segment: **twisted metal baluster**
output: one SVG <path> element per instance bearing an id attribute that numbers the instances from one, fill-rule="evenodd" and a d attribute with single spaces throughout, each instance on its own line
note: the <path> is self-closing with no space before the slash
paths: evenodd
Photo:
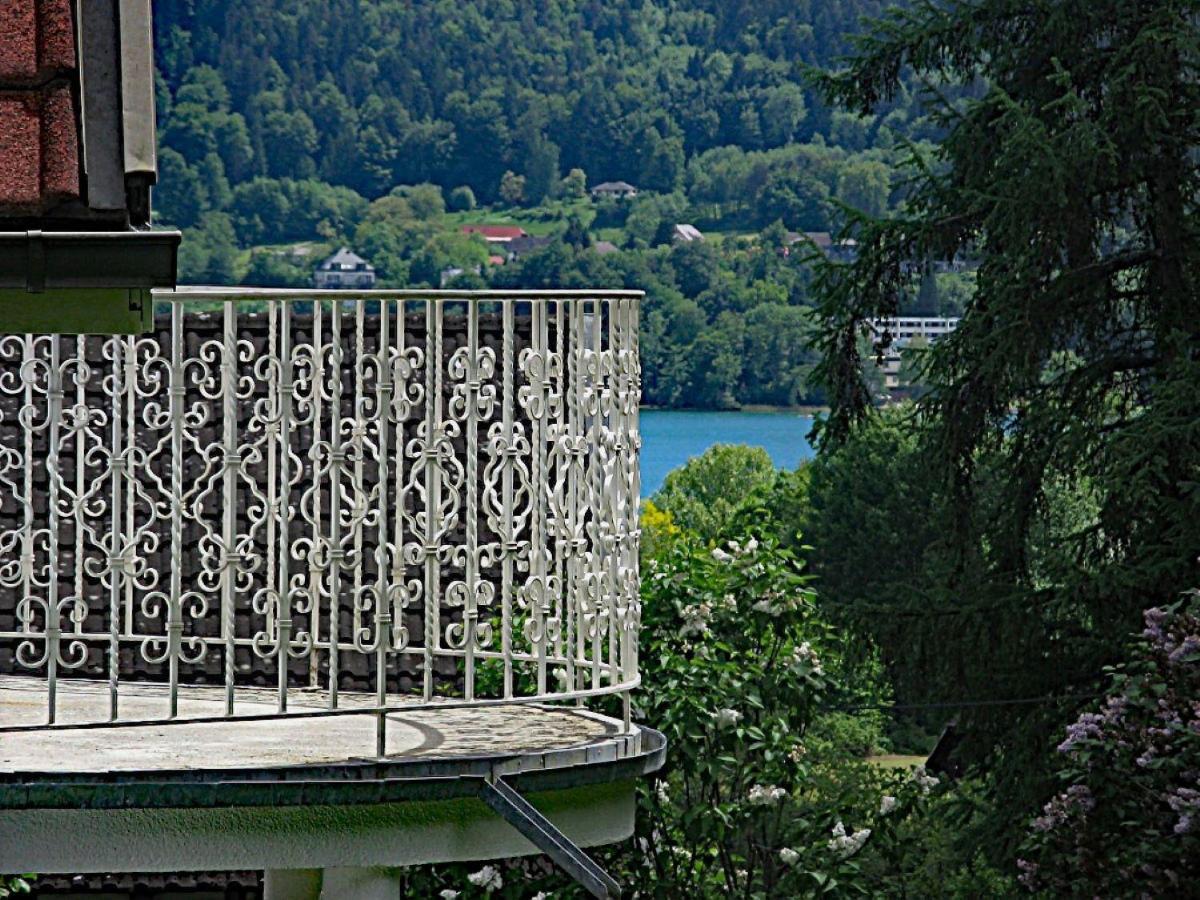
<path id="1" fill-rule="evenodd" d="M 603 439 L 603 420 L 604 358 L 602 346 L 602 313 L 598 300 L 590 302 L 590 319 L 585 315 L 585 325 L 590 347 L 585 346 L 584 371 L 585 426 L 590 424 L 590 438 L 586 452 L 586 507 L 590 514 L 583 527 L 591 532 L 587 553 L 589 565 L 588 582 L 585 595 L 589 609 L 586 627 L 592 639 L 591 685 L 594 690 L 600 688 L 605 618 L 604 612 L 607 598 L 604 564 L 605 517 L 603 513 L 606 503 L 603 487 L 603 469 L 605 458 Z"/>
<path id="2" fill-rule="evenodd" d="M 364 362 L 365 302 L 359 298 L 355 303 L 355 342 L 353 411 L 351 443 L 353 456 L 353 491 L 356 504 L 362 497 L 364 478 L 364 436 L 365 426 L 362 420 L 364 411 Z M 352 567 L 352 633 L 356 639 L 362 630 L 362 606 L 359 600 L 363 595 L 363 573 L 361 564 Z M 353 558 L 362 560 L 363 536 L 362 528 L 354 528 L 352 538 Z M 356 509 L 355 518 L 361 518 L 362 513 Z"/>
<path id="3" fill-rule="evenodd" d="M 137 527 L 135 510 L 137 493 L 136 470 L 137 398 L 137 385 L 138 371 L 136 338 L 130 336 L 125 341 L 123 386 L 124 390 L 125 431 L 124 468 L 125 522 L 127 531 L 125 541 L 130 557 L 131 568 L 136 550 Z M 135 581 L 133 577 L 124 579 L 124 592 L 122 608 L 122 635 L 132 638 L 134 634 Z"/>
<path id="4" fill-rule="evenodd" d="M 58 647 L 61 632 L 58 613 L 59 591 L 59 574 L 58 543 L 60 531 L 59 515 L 60 451 L 60 435 L 63 394 L 60 353 L 60 338 L 55 334 L 51 339 L 51 354 L 47 386 L 49 445 L 46 463 L 48 478 L 48 574 L 45 627 L 48 692 L 48 724 L 56 722 Z"/>
<path id="5" fill-rule="evenodd" d="M 82 604 L 84 600 L 85 552 L 85 530 L 88 526 L 84 516 L 87 492 L 86 475 L 86 459 L 89 413 L 86 401 L 86 385 L 90 378 L 90 368 L 86 365 L 85 336 L 77 335 L 75 341 L 75 356 L 76 364 L 74 368 L 75 394 L 75 407 L 72 411 L 70 428 L 74 446 L 74 485 L 72 503 L 72 517 L 74 521 L 73 594 L 76 604 Z M 76 624 L 74 635 L 82 635 L 83 618 L 75 615 Z"/>
<path id="6" fill-rule="evenodd" d="M 519 551 L 514 504 L 513 455 L 517 438 L 513 415 L 514 397 L 514 334 L 515 328 L 513 302 L 507 299 L 502 306 L 502 364 L 503 368 L 501 433 L 504 443 L 497 446 L 494 436 L 492 444 L 502 455 L 502 493 L 499 520 L 493 524 L 493 529 L 502 539 L 501 602 L 501 650 L 503 658 L 503 698 L 513 697 L 512 597 L 514 560 Z"/>
<path id="7" fill-rule="evenodd" d="M 435 519 L 441 504 L 441 471 L 436 457 L 441 418 L 442 398 L 441 394 L 442 334 L 442 300 L 434 300 L 427 303 L 426 314 L 426 414 L 423 428 L 424 450 L 425 498 L 424 522 L 425 540 L 423 555 L 425 570 L 425 599 L 424 622 L 425 630 L 423 694 L 426 702 L 432 700 L 434 684 L 434 658 L 440 637 L 439 609 L 440 597 L 440 561 L 437 554 L 438 529 Z"/>
<path id="8" fill-rule="evenodd" d="M 322 508 L 318 460 L 314 454 L 318 444 L 322 439 L 325 380 L 323 333 L 323 302 L 318 300 L 313 305 L 313 316 L 311 390 L 312 446 L 309 453 L 312 481 L 308 494 L 312 509 L 308 516 L 311 527 L 311 542 L 307 552 L 308 570 L 308 590 L 310 613 L 310 628 L 314 642 L 314 651 L 310 658 L 310 687 L 319 688 L 319 654 L 317 649 L 321 643 L 321 601 L 323 594 L 321 570 L 318 560 L 318 552 L 322 539 Z"/>
<path id="9" fill-rule="evenodd" d="M 570 690 L 575 686 L 574 605 L 575 583 L 574 561 L 570 545 L 572 473 L 570 455 L 570 431 L 576 399 L 571 380 L 575 372 L 572 355 L 574 345 L 569 337 L 572 332 L 573 306 L 564 301 L 556 304 L 556 355 L 559 361 L 556 395 L 556 423 L 552 446 L 554 457 L 554 560 L 560 586 L 553 596 L 556 607 L 551 625 L 554 635 L 555 656 L 565 660 L 565 681 L 559 688 Z"/>
<path id="10" fill-rule="evenodd" d="M 582 305 L 574 302 L 568 310 L 570 346 L 567 358 L 567 433 L 560 438 L 561 462 L 566 470 L 565 486 L 566 512 L 563 524 L 561 543 L 567 574 L 567 630 L 565 644 L 568 656 L 567 671 L 567 685 L 570 690 L 577 689 L 579 683 L 575 669 L 577 662 L 585 659 L 585 637 L 582 623 L 584 600 L 584 571 L 578 537 L 581 523 L 580 496 L 582 488 L 579 456 L 582 446 L 583 391 L 584 387 L 583 365 L 584 341 Z"/>
<path id="11" fill-rule="evenodd" d="M 23 484 L 24 520 L 22 547 L 22 568 L 23 580 L 21 597 L 28 597 L 33 595 L 35 550 L 33 492 L 33 466 L 34 462 L 33 443 L 35 432 L 31 421 L 24 422 L 24 471 Z M 34 378 L 24 376 L 27 366 L 37 358 L 33 335 L 25 335 L 25 350 L 21 367 L 23 374 L 22 380 L 24 384 L 24 402 L 22 412 L 28 411 L 31 418 L 35 408 L 33 400 Z"/>
<path id="12" fill-rule="evenodd" d="M 109 720 L 116 721 L 119 715 L 119 693 L 121 614 L 121 601 L 125 583 L 128 550 L 123 520 L 125 501 L 123 491 L 129 459 L 124 450 L 123 419 L 120 404 L 125 392 L 124 379 L 125 373 L 122 338 L 114 337 L 109 345 L 111 349 L 113 410 L 111 414 L 110 429 L 111 462 L 110 471 L 111 513 L 111 540 L 108 564 L 110 601 L 109 610 L 108 686 L 109 690 Z"/>
<path id="13" fill-rule="evenodd" d="M 167 647 L 169 674 L 169 718 L 177 718 L 181 643 L 183 626 L 182 617 L 183 591 L 182 576 L 183 562 L 184 492 L 183 472 L 185 377 L 183 346 L 184 309 L 182 301 L 174 299 L 171 303 L 171 363 L 169 388 L 170 394 L 171 462 L 171 558 L 170 595 L 167 610 Z"/>
<path id="14" fill-rule="evenodd" d="M 276 584 L 278 610 L 276 618 L 277 640 L 277 702 L 280 712 L 286 712 L 288 707 L 288 670 L 291 657 L 292 609 L 290 586 L 290 523 L 291 519 L 290 498 L 291 476 L 290 472 L 293 383 L 293 367 L 291 341 L 291 304 L 287 300 L 274 302 L 271 306 L 273 317 L 279 317 L 279 343 L 280 365 L 276 387 L 278 402 L 277 442 L 278 446 L 278 480 L 272 479 L 272 484 L 278 484 L 277 503 L 279 526 L 278 574 Z"/>
<path id="15" fill-rule="evenodd" d="M 390 320 L 389 301 L 383 300 L 380 305 L 380 328 L 375 358 L 377 367 L 376 396 L 376 412 L 378 425 L 377 513 L 376 584 L 375 598 L 376 622 L 376 704 L 381 707 L 387 703 L 387 660 L 393 639 L 391 593 L 388 582 L 390 546 L 388 528 L 389 433 L 389 418 L 392 411 L 393 385 L 393 373 L 390 358 Z M 376 751 L 380 758 L 385 754 L 387 716 L 381 713 L 377 718 Z"/>
<path id="16" fill-rule="evenodd" d="M 336 709 L 339 703 L 340 625 L 342 551 L 341 540 L 342 493 L 341 465 L 344 461 L 344 451 L 341 444 L 341 372 L 343 357 L 341 323 L 341 303 L 336 301 L 330 304 L 330 368 L 328 386 L 330 402 L 330 435 L 327 454 L 328 468 L 323 471 L 330 479 L 330 502 L 328 538 L 324 555 L 328 573 L 330 609 L 329 618 L 329 676 L 328 701 L 330 709 Z"/>
<path id="17" fill-rule="evenodd" d="M 221 635 L 224 645 L 224 665 L 225 711 L 227 715 L 233 715 L 235 700 L 235 565 L 238 501 L 237 483 L 241 472 L 242 461 L 238 445 L 238 427 L 236 305 L 232 300 L 224 303 L 221 363 L 222 428 L 223 469 L 222 474 L 222 521 L 220 573 L 221 599 Z"/>

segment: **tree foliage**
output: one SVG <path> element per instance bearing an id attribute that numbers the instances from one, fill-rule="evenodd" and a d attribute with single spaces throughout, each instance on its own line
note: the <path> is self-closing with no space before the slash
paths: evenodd
<path id="1" fill-rule="evenodd" d="M 921 412 L 921 457 L 940 476 L 930 489 L 945 549 L 883 597 L 878 615 L 934 640 L 944 667 L 974 681 L 982 699 L 1070 696 L 1093 684 L 1145 608 L 1197 581 L 1200 540 L 1200 270 L 1196 145 L 1200 142 L 1200 50 L 1192 2 L 1059 1 L 1022 5 L 998 0 L 959 0 L 897 8 L 861 42 L 848 70 L 822 79 L 828 95 L 864 115 L 902 94 L 907 70 L 925 78 L 946 138 L 933 154 L 915 152 L 905 208 L 891 220 L 851 219 L 861 252 L 853 265 L 826 265 L 819 281 L 823 380 L 833 409 L 821 432 L 828 450 L 853 446 L 872 406 L 859 339 L 865 320 L 895 314 L 916 288 L 921 261 L 972 254 L 981 262 L 959 330 L 932 348 Z M 977 759 L 989 750 L 1022 790 L 1004 792 L 1002 804 L 1026 803 L 1047 762 L 1039 751 L 1062 710 L 1045 703 L 978 708 L 963 713 Z M 933 90 L 934 83 L 973 86 L 955 101 Z M 1018 818 L 1010 805 L 1001 814 L 1010 824 Z M 895 637 L 913 659 L 923 654 Z"/>
<path id="2" fill-rule="evenodd" d="M 653 498 L 656 507 L 669 514 L 675 524 L 705 541 L 714 540 L 727 529 L 735 513 L 753 493 L 773 483 L 777 472 L 765 449 L 739 445 L 717 444 L 668 474 L 662 486 Z"/>

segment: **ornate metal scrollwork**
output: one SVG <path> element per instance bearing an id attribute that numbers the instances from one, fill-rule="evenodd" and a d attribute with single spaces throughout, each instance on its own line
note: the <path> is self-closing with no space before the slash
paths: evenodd
<path id="1" fill-rule="evenodd" d="M 273 683 L 281 712 L 298 687 L 321 688 L 330 707 L 345 687 L 376 691 L 378 705 L 407 689 L 431 703 L 450 696 L 475 702 L 562 698 L 628 689 L 637 682 L 638 412 L 637 297 L 627 292 L 584 294 L 346 295 L 211 291 L 162 294 L 157 332 L 143 337 L 0 336 L 0 616 L 16 670 L 47 678 L 107 678 L 115 720 L 121 685 L 130 678 L 165 682 L 175 716 L 182 684 L 223 684 L 229 714 L 246 688 Z"/>

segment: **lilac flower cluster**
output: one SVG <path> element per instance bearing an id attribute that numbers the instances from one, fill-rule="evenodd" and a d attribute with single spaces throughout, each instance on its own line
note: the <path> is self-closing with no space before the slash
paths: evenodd
<path id="1" fill-rule="evenodd" d="M 1032 826 L 1035 831 L 1047 832 L 1064 824 L 1075 814 L 1085 814 L 1095 809 L 1095 800 L 1088 786 L 1076 784 L 1071 786 L 1064 792 L 1051 799 L 1043 808 L 1043 815 L 1034 819 Z"/>
<path id="2" fill-rule="evenodd" d="M 1180 835 L 1190 833 L 1193 826 L 1193 817 L 1200 813 L 1200 792 L 1195 789 L 1186 787 L 1178 787 L 1168 793 L 1167 802 L 1170 807 L 1179 817 L 1173 829 L 1175 834 Z"/>
<path id="3" fill-rule="evenodd" d="M 1153 642 L 1163 642 L 1166 638 L 1164 626 L 1168 618 L 1168 611 L 1160 606 L 1145 610 L 1144 615 L 1145 628 L 1142 636 Z"/>
<path id="4" fill-rule="evenodd" d="M 1069 753 L 1073 751 L 1084 741 L 1100 739 L 1104 735 L 1103 727 L 1106 722 L 1105 715 L 1094 713 L 1083 713 L 1077 721 L 1067 726 L 1065 740 L 1058 745 L 1057 750 L 1061 753 Z"/>
<path id="5" fill-rule="evenodd" d="M 1200 633 L 1196 633 L 1196 628 L 1200 623 L 1190 615 L 1172 615 L 1170 610 L 1161 607 L 1146 610 L 1144 617 L 1146 626 L 1142 635 L 1151 641 L 1153 649 L 1165 655 L 1169 663 L 1176 665 L 1200 662 Z"/>
<path id="6" fill-rule="evenodd" d="M 1017 867 L 1020 873 L 1017 880 L 1025 887 L 1030 890 L 1036 890 L 1037 886 L 1037 878 L 1040 867 L 1036 862 L 1030 861 L 1022 858 L 1017 860 Z"/>
<path id="7" fill-rule="evenodd" d="M 1057 749 L 1068 761 L 1063 786 L 1032 821 L 1028 855 L 1017 863 L 1020 883 L 1031 890 L 1076 892 L 1094 890 L 1105 895 L 1153 896 L 1158 892 L 1172 894 L 1184 878 L 1200 876 L 1200 714 L 1200 593 L 1193 592 L 1188 602 L 1145 610 L 1141 644 L 1114 675 L 1114 688 L 1098 708 L 1081 714 L 1068 726 Z"/>

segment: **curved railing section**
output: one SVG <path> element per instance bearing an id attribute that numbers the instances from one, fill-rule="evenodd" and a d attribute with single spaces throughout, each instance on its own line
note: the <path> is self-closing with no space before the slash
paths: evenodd
<path id="1" fill-rule="evenodd" d="M 180 719 L 180 695 L 190 683 L 223 687 L 223 715 L 261 712 L 264 689 L 274 714 L 288 711 L 288 699 L 303 695 L 305 712 L 374 709 L 576 699 L 629 691 L 638 684 L 638 292 L 335 292 L 197 288 L 156 295 L 156 333 L 144 336 L 0 336 L 0 672 L 40 676 L 46 684 L 46 727 L 56 727 L 59 690 L 65 678 L 107 683 L 107 721 L 126 722 L 121 690 L 131 679 L 164 686 L 163 719 Z"/>

